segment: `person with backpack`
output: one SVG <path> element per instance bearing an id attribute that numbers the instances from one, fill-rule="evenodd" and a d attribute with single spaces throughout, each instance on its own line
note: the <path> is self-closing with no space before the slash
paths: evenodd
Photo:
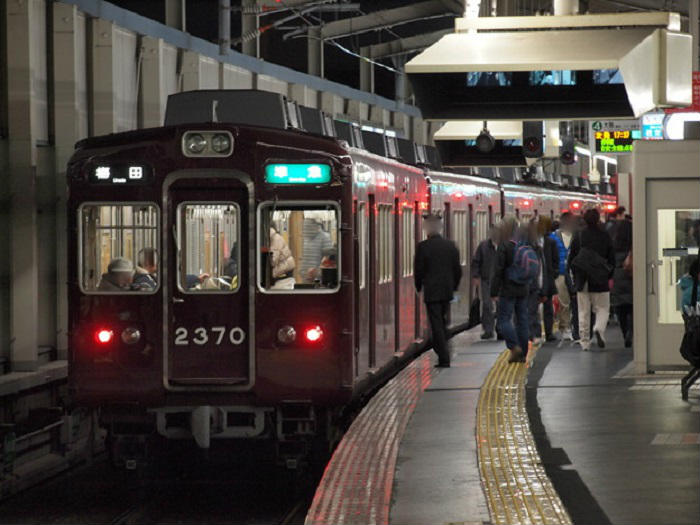
<path id="1" fill-rule="evenodd" d="M 572 270 L 575 289 L 577 294 L 580 343 L 584 351 L 590 350 L 590 331 L 591 309 L 595 312 L 595 324 L 593 328 L 593 333 L 600 348 L 605 348 L 604 333 L 608 322 L 610 305 L 610 294 L 609 281 L 613 274 L 615 266 L 615 256 L 612 242 L 608 233 L 600 225 L 600 212 L 596 209 L 589 209 L 584 214 L 585 228 L 573 238 L 568 259 L 568 267 Z"/>
<path id="2" fill-rule="evenodd" d="M 526 240 L 518 235 L 518 220 L 512 216 L 508 216 L 502 221 L 501 232 L 501 241 L 497 250 L 496 263 L 492 284 L 491 295 L 497 302 L 497 329 L 503 336 L 510 353 L 509 363 L 525 362 L 528 349 L 529 338 L 528 327 L 528 290 L 530 283 L 540 274 L 539 261 L 535 252 Z M 512 321 L 515 315 L 515 327 Z"/>

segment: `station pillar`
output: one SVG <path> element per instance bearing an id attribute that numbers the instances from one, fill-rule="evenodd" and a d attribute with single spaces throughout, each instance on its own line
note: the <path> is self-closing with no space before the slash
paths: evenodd
<path id="1" fill-rule="evenodd" d="M 38 316 L 39 306 L 37 226 L 37 197 L 36 104 L 33 96 L 35 87 L 33 82 L 36 52 L 33 48 L 38 43 L 32 39 L 31 3 L 26 1 L 13 1 L 6 4 L 6 33 L 8 41 L 6 60 L 8 75 L 8 109 L 9 163 L 8 184 L 10 191 L 9 205 L 10 215 L 10 313 L 10 354 L 12 371 L 35 371 L 38 364 Z"/>

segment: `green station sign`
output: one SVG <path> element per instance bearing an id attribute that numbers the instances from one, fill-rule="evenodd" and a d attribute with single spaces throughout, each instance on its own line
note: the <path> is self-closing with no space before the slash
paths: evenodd
<path id="1" fill-rule="evenodd" d="M 272 184 L 287 184 L 291 185 L 298 184 L 325 184 L 331 181 L 331 169 L 329 165 L 325 164 L 289 163 L 274 163 L 266 165 L 265 170 L 265 182 Z"/>

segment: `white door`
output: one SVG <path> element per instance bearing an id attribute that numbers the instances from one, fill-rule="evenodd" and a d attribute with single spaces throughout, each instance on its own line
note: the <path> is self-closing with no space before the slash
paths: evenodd
<path id="1" fill-rule="evenodd" d="M 677 282 L 687 272 L 691 261 L 697 256 L 700 239 L 700 182 L 696 179 L 670 179 L 660 180 L 648 179 L 646 183 L 647 208 L 647 251 L 646 256 L 647 280 L 647 335 L 648 369 L 652 370 L 677 365 L 684 367 L 688 366 L 678 351 L 683 334 L 683 324 L 681 310 L 681 292 Z"/>

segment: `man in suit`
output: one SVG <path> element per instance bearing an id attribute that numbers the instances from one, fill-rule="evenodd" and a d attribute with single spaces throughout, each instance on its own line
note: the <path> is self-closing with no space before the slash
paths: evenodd
<path id="1" fill-rule="evenodd" d="M 447 343 L 446 316 L 455 290 L 457 290 L 462 274 L 458 249 L 453 242 L 442 237 L 442 222 L 440 217 L 436 215 L 429 215 L 424 218 L 424 223 L 427 239 L 417 244 L 414 266 L 414 275 L 416 290 L 422 292 L 432 332 L 433 347 L 439 359 L 437 367 L 450 367 L 450 356 Z"/>

